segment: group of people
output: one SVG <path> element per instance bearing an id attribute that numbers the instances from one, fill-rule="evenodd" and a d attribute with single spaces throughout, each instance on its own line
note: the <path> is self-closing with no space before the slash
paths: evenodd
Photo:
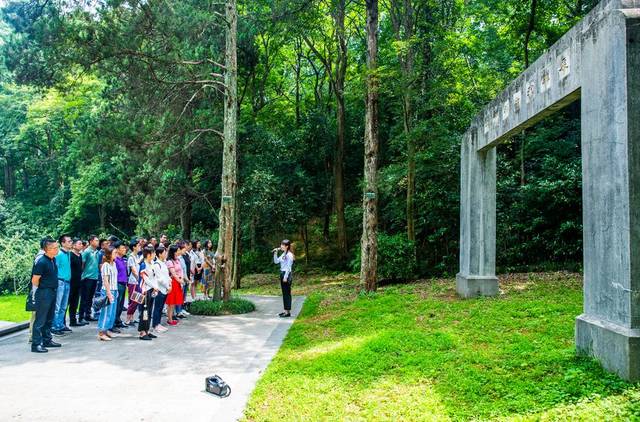
<path id="1" fill-rule="evenodd" d="M 104 240 L 92 235 L 85 241 L 64 235 L 57 240 L 46 238 L 41 241 L 41 248 L 34 260 L 27 309 L 32 311 L 30 331 L 31 351 L 38 353 L 46 353 L 50 347 L 61 347 L 60 343 L 54 341 L 53 336 L 64 336 L 72 333 L 71 327 L 80 327 L 93 322 L 97 322 L 97 338 L 101 341 L 110 341 L 125 329 L 130 329 L 136 322 L 140 340 L 150 341 L 167 330 L 167 326 L 177 326 L 180 319 L 190 316 L 184 304 L 195 299 L 199 288 L 206 297 L 210 297 L 217 263 L 224 263 L 224 257 L 217 256 L 212 243 L 209 239 L 202 245 L 200 241 L 179 240 L 171 243 L 164 234 L 158 239 L 135 238 L 126 243 L 113 235 Z M 166 325 L 161 322 L 166 312 Z"/>

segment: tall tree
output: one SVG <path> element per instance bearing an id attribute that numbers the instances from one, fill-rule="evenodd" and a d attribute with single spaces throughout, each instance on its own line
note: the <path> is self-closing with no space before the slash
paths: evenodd
<path id="1" fill-rule="evenodd" d="M 315 55 L 322 63 L 330 79 L 331 87 L 334 93 L 336 101 L 336 141 L 333 165 L 334 187 L 334 204 L 336 216 L 337 245 L 340 258 L 344 261 L 347 256 L 348 242 L 345 212 L 344 165 L 346 128 L 345 86 L 348 63 L 348 52 L 345 22 L 347 4 L 345 0 L 331 0 L 330 8 L 333 21 L 334 37 L 336 48 L 335 64 L 329 55 L 322 54 L 309 37 L 302 35 L 305 41 Z"/>
<path id="2" fill-rule="evenodd" d="M 222 178 L 222 194 L 219 218 L 220 225 L 217 251 L 225 257 L 223 289 L 223 300 L 229 300 L 233 275 L 234 243 L 235 204 L 237 193 L 237 126 L 238 112 L 237 89 L 237 9 L 236 0 L 227 0 L 225 7 L 226 34 L 225 49 L 225 87 L 224 110 L 224 128 Z"/>
<path id="3" fill-rule="evenodd" d="M 367 291 L 375 291 L 377 283 L 377 261 L 378 191 L 377 182 L 378 160 L 378 90 L 377 58 L 378 0 L 366 0 L 366 8 L 367 18 L 366 22 L 367 44 L 367 83 L 364 146 L 364 185 L 363 208 L 363 230 L 361 242 L 361 266 L 360 279 Z"/>
<path id="4" fill-rule="evenodd" d="M 388 7 L 396 41 L 399 45 L 397 49 L 402 75 L 402 111 L 404 135 L 406 139 L 407 171 L 406 212 L 406 220 L 407 236 L 410 241 L 415 241 L 415 205 L 416 149 L 414 136 L 411 132 L 412 128 L 414 93 L 413 89 L 414 83 L 415 43 L 414 37 L 415 31 L 415 11 L 414 0 L 390 1 Z"/>

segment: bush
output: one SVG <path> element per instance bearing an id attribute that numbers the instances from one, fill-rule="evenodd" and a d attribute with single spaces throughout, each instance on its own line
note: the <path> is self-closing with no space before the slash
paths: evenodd
<path id="1" fill-rule="evenodd" d="M 211 316 L 223 315 L 242 314 L 251 312 L 255 310 L 255 306 L 251 301 L 237 297 L 232 297 L 228 302 L 209 300 L 197 300 L 192 302 L 189 308 L 189 312 L 194 315 Z"/>
<path id="2" fill-rule="evenodd" d="M 39 241 L 36 239 L 27 239 L 20 234 L 16 233 L 10 236 L 4 236 L 0 235 L 0 294 L 5 293 L 25 293 L 29 285 L 33 261 L 39 247 Z"/>
<path id="3" fill-rule="evenodd" d="M 404 234 L 388 235 L 384 233 L 378 233 L 378 280 L 406 281 L 415 279 L 416 269 L 416 258 L 415 243 L 408 240 Z M 356 255 L 351 264 L 353 271 L 360 272 L 361 254 L 361 250 L 359 246 L 356 251 Z"/>

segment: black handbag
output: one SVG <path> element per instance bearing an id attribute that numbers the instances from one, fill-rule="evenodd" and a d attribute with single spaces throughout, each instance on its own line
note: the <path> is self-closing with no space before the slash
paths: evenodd
<path id="1" fill-rule="evenodd" d="M 25 311 L 30 312 L 36 312 L 35 297 L 32 293 L 33 293 L 33 288 L 32 286 L 26 298 Z"/>
<path id="2" fill-rule="evenodd" d="M 98 297 L 94 297 L 93 301 L 92 302 L 92 306 L 95 311 L 98 311 L 109 305 L 109 300 L 107 296 L 106 295 L 102 295 Z"/>
<path id="3" fill-rule="evenodd" d="M 213 375 L 215 376 L 207 377 L 205 383 L 205 387 L 206 391 L 222 398 L 227 397 L 231 394 L 231 388 L 217 375 Z"/>

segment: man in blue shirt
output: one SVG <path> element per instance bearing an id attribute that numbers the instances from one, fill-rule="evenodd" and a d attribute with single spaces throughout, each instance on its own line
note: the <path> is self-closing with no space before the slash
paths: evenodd
<path id="1" fill-rule="evenodd" d="M 61 249 L 56 257 L 56 262 L 58 269 L 58 280 L 55 311 L 53 326 L 51 332 L 55 335 L 60 336 L 72 331 L 65 323 L 65 316 L 69 297 L 71 276 L 70 251 L 72 244 L 71 236 L 63 235 L 59 239 Z"/>
<path id="2" fill-rule="evenodd" d="M 47 347 L 62 347 L 59 343 L 54 342 L 51 335 L 51 328 L 55 312 L 56 298 L 56 290 L 58 286 L 58 270 L 55 257 L 58 253 L 58 243 L 51 239 L 44 240 L 44 254 L 37 259 L 34 265 L 32 273 L 32 285 L 31 294 L 34 298 L 35 306 L 35 318 L 33 327 L 31 351 L 37 353 L 44 353 L 48 352 Z"/>

